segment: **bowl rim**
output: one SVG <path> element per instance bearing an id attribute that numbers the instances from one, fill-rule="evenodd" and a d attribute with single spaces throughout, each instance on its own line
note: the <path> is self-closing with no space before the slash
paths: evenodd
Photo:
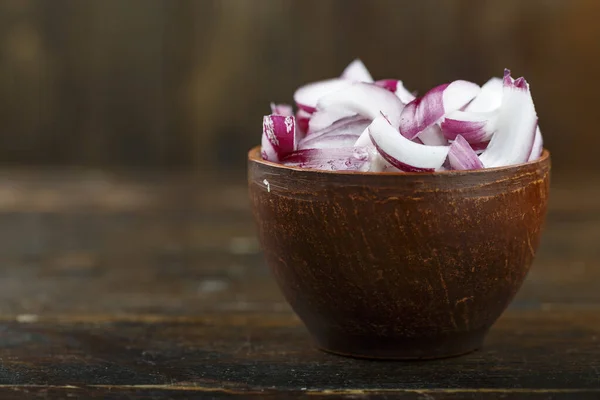
<path id="1" fill-rule="evenodd" d="M 248 155 L 248 161 L 251 162 L 273 168 L 284 170 L 318 174 L 335 175 L 370 176 L 411 176 L 415 177 L 434 176 L 460 176 L 473 174 L 477 174 L 516 170 L 524 166 L 541 165 L 550 160 L 550 152 L 544 147 L 542 154 L 538 159 L 524 163 L 516 164 L 505 166 L 471 170 L 452 170 L 428 172 L 406 172 L 396 171 L 384 172 L 362 171 L 340 171 L 322 170 L 311 168 L 305 168 L 281 164 L 274 162 L 263 160 L 260 155 L 261 146 L 257 145 L 249 150 Z"/>

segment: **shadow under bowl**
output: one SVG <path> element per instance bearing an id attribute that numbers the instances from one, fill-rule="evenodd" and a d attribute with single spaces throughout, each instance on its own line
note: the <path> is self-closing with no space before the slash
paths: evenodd
<path id="1" fill-rule="evenodd" d="M 549 187 L 550 157 L 547 151 L 536 161 L 507 167 L 470 171 L 449 171 L 430 173 L 376 173 L 321 171 L 289 167 L 261 160 L 258 146 L 249 152 L 248 182 L 251 201 L 265 258 L 283 294 L 322 350 L 351 357 L 393 359 L 433 359 L 465 354 L 480 347 L 488 330 L 510 303 L 525 279 L 537 249 L 546 212 Z"/>

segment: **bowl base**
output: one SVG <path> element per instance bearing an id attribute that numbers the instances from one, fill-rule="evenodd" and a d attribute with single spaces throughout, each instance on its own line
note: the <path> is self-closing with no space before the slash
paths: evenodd
<path id="1" fill-rule="evenodd" d="M 470 353 L 481 348 L 488 329 L 474 331 L 454 333 L 441 336 L 418 338 L 391 338 L 356 336 L 344 334 L 333 334 L 329 331 L 327 335 L 317 337 L 317 347 L 325 352 L 347 357 L 366 359 L 393 360 L 429 360 L 454 357 Z"/>

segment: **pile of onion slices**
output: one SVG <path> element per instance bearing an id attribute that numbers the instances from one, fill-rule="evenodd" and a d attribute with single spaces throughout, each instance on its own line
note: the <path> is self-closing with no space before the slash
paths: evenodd
<path id="1" fill-rule="evenodd" d="M 524 78 L 513 79 L 509 70 L 505 70 L 503 78 L 492 78 L 482 86 L 467 81 L 459 80 L 434 87 L 419 98 L 405 88 L 402 81 L 393 79 L 374 80 L 361 60 L 355 60 L 345 69 L 340 77 L 308 84 L 299 88 L 294 95 L 297 111 L 287 104 L 271 104 L 271 114 L 264 117 L 261 154 L 263 159 L 291 166 L 323 170 L 387 172 L 428 172 L 448 170 L 472 170 L 524 163 L 539 158 L 543 148 L 543 142 L 529 85 Z"/>

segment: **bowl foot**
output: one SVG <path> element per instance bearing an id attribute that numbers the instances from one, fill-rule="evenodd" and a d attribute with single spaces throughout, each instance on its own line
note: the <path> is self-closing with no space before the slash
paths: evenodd
<path id="1" fill-rule="evenodd" d="M 344 334 L 334 334 L 330 331 L 325 335 L 316 336 L 317 346 L 320 350 L 342 356 L 367 359 L 410 360 L 428 360 L 454 357 L 470 353 L 481 348 L 488 329 L 474 331 L 453 333 L 434 337 L 412 338 L 398 338 L 362 336 L 355 336 Z"/>

